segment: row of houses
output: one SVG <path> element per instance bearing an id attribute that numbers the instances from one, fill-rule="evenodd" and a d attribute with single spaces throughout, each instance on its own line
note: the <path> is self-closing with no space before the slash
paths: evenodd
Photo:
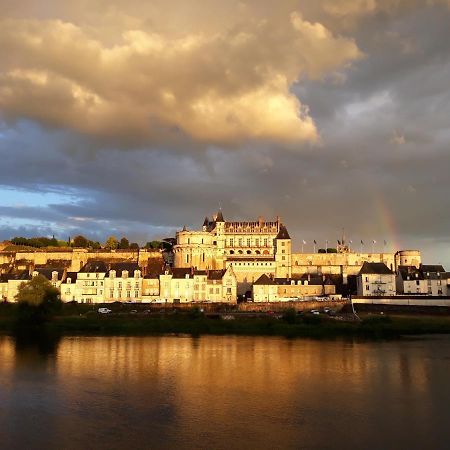
<path id="1" fill-rule="evenodd" d="M 61 293 L 61 300 L 65 302 L 76 301 L 84 303 L 133 302 L 169 302 L 180 303 L 198 301 L 203 301 L 237 303 L 237 285 L 235 275 L 231 267 L 225 270 L 202 270 L 164 267 L 159 270 L 150 271 L 144 275 L 138 264 L 126 262 L 116 263 L 107 263 L 103 261 L 90 261 L 82 267 L 79 272 L 70 272 L 60 268 L 35 267 L 33 271 L 24 271 L 0 275 L 0 299 L 8 301 L 14 301 L 21 283 L 30 279 L 34 276 L 41 275 L 47 278 Z"/>
<path id="2" fill-rule="evenodd" d="M 65 302 L 76 301 L 84 303 L 133 302 L 187 303 L 199 301 L 204 302 L 236 303 L 238 282 L 232 265 L 222 270 L 199 270 L 195 268 L 172 268 L 168 266 L 142 270 L 136 262 L 114 262 L 110 263 L 100 260 L 86 262 L 79 272 L 71 272 L 63 267 L 36 266 L 31 270 L 15 272 L 0 275 L 0 300 L 14 301 L 21 283 L 30 279 L 34 276 L 41 275 L 48 279 L 61 293 L 61 299 Z M 356 295 L 365 297 L 405 295 L 438 296 L 445 297 L 450 296 L 450 274 L 440 265 L 400 266 L 396 274 L 383 263 L 365 262 L 356 278 Z M 342 279 L 337 275 L 302 274 L 286 278 L 275 277 L 269 274 L 263 274 L 253 283 L 251 295 L 254 302 L 274 302 L 323 297 L 334 299 L 340 298 L 342 291 Z"/>
<path id="3" fill-rule="evenodd" d="M 446 272 L 442 265 L 419 265 L 419 267 L 413 266 L 399 266 L 397 273 L 393 272 L 384 263 L 372 263 L 366 262 L 362 267 L 357 277 L 357 296 L 382 296 L 389 297 L 397 295 L 409 295 L 414 296 L 418 295 L 447 297 L 450 296 L 450 273 Z"/>

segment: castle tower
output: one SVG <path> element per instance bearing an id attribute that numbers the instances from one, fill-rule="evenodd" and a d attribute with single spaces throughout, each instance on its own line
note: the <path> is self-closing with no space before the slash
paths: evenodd
<path id="1" fill-rule="evenodd" d="M 292 256 L 291 239 L 286 227 L 280 222 L 279 231 L 275 239 L 275 251 L 276 271 L 275 276 L 278 278 L 290 278 L 292 270 L 291 262 Z"/>
<path id="2" fill-rule="evenodd" d="M 222 211 L 220 208 L 215 219 L 215 244 L 217 249 L 216 254 L 216 265 L 215 269 L 224 269 L 225 251 L 226 240 L 225 231 L 225 222 Z"/>

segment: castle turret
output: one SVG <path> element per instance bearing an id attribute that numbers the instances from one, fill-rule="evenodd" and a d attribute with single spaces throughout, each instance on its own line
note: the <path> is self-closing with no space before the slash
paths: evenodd
<path id="1" fill-rule="evenodd" d="M 286 227 L 280 222 L 279 231 L 275 239 L 275 249 L 276 271 L 276 278 L 290 278 L 292 270 L 291 269 L 291 255 L 292 251 L 291 246 L 291 239 Z"/>

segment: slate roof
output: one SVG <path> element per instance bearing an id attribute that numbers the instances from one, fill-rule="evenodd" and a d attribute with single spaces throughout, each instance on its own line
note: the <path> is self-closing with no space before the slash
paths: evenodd
<path id="1" fill-rule="evenodd" d="M 442 274 L 446 272 L 443 266 L 441 265 L 421 265 L 420 268 L 425 274 L 425 272 L 436 273 L 440 273 Z"/>
<path id="2" fill-rule="evenodd" d="M 279 232 L 278 233 L 276 237 L 276 239 L 291 239 L 286 227 L 282 224 L 280 224 Z"/>
<path id="3" fill-rule="evenodd" d="M 403 281 L 423 280 L 424 279 L 423 272 L 415 267 L 416 266 L 399 266 L 398 271 L 400 276 Z M 408 276 L 409 276 L 409 280 L 408 280 Z"/>
<path id="4" fill-rule="evenodd" d="M 219 222 L 225 222 L 221 208 L 218 213 L 215 221 L 216 223 Z"/>
<path id="5" fill-rule="evenodd" d="M 50 268 L 52 267 L 47 268 L 43 268 L 39 267 L 34 269 L 36 270 L 35 271 L 49 280 L 53 279 L 52 278 L 52 272 L 57 272 L 58 276 L 57 277 L 58 281 L 62 279 L 64 274 L 64 269 Z"/>
<path id="6" fill-rule="evenodd" d="M 119 274 L 123 271 L 128 271 L 129 274 L 134 274 L 135 269 L 136 270 L 140 270 L 139 265 L 135 262 L 118 262 L 114 263 L 109 264 L 109 270 L 115 270 L 117 274 Z"/>
<path id="7" fill-rule="evenodd" d="M 0 278 L 1 282 L 7 282 L 10 280 L 21 280 L 25 281 L 31 279 L 31 276 L 27 270 L 24 271 L 16 272 L 12 272 L 5 274 L 0 275 Z"/>
<path id="8" fill-rule="evenodd" d="M 107 264 L 103 261 L 95 260 L 87 262 L 80 270 L 80 273 L 107 273 L 108 271 Z"/>
<path id="9" fill-rule="evenodd" d="M 394 273 L 383 263 L 371 262 L 370 262 L 365 262 L 360 270 L 359 274 L 368 274 L 389 275 Z"/>
<path id="10" fill-rule="evenodd" d="M 252 284 L 257 285 L 273 285 L 277 284 L 266 274 L 263 274 Z"/>
<path id="11" fill-rule="evenodd" d="M 71 281 L 71 283 L 75 283 L 77 278 L 77 272 L 67 272 L 65 281 L 66 283 L 69 278 Z"/>

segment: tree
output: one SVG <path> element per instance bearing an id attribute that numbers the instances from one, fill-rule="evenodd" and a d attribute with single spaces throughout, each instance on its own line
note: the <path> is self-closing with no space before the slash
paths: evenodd
<path id="1" fill-rule="evenodd" d="M 117 238 L 114 236 L 112 235 L 108 237 L 105 243 L 105 248 L 110 250 L 114 250 L 118 248 L 118 243 L 119 245 Z"/>
<path id="2" fill-rule="evenodd" d="M 134 242 L 130 244 L 129 248 L 135 250 L 139 250 L 139 248 L 140 248 L 138 243 Z"/>
<path id="3" fill-rule="evenodd" d="M 145 245 L 145 248 L 150 249 L 158 249 L 162 248 L 162 242 L 160 241 L 154 240 L 149 242 L 148 241 Z"/>
<path id="4" fill-rule="evenodd" d="M 123 237 L 122 237 L 118 246 L 119 249 L 129 249 L 129 242 L 127 238 Z"/>
<path id="5" fill-rule="evenodd" d="M 81 235 L 77 235 L 73 240 L 73 246 L 75 247 L 82 248 L 86 248 L 89 246 L 89 242 L 88 239 Z"/>
<path id="6" fill-rule="evenodd" d="M 37 275 L 30 280 L 20 284 L 15 298 L 18 303 L 18 322 L 22 323 L 34 325 L 42 323 L 49 319 L 61 306 L 59 292 L 43 275 Z"/>

